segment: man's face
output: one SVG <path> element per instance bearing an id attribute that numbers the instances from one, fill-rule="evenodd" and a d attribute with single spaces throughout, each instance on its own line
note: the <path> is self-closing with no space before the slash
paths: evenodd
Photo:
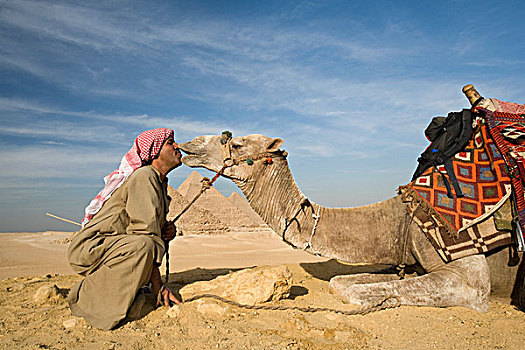
<path id="1" fill-rule="evenodd" d="M 165 164 L 167 168 L 171 170 L 181 165 L 182 164 L 181 159 L 182 156 L 177 144 L 173 138 L 169 138 L 164 144 L 159 154 L 158 160 Z"/>

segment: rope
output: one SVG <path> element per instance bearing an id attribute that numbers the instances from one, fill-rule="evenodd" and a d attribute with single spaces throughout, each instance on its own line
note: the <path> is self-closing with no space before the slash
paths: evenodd
<path id="1" fill-rule="evenodd" d="M 184 214 L 207 189 L 209 189 L 222 173 L 225 170 L 226 166 L 225 164 L 216 174 L 212 179 L 211 182 L 208 178 L 204 178 L 203 177 L 201 190 L 199 192 L 186 206 L 171 222 L 174 223 Z"/>
<path id="2" fill-rule="evenodd" d="M 200 191 L 172 221 L 171 219 L 171 223 L 175 223 L 198 199 L 206 190 L 210 188 L 213 184 L 222 174 L 226 168 L 233 165 L 237 165 L 241 162 L 249 159 L 253 160 L 257 160 L 266 157 L 270 155 L 269 153 L 262 153 L 249 156 L 239 159 L 232 159 L 232 165 L 227 165 L 226 161 L 230 157 L 224 158 L 224 163 L 223 167 L 219 170 L 211 180 L 204 178 L 202 182 L 202 186 Z M 169 280 L 169 242 L 165 241 L 166 270 L 165 279 L 165 284 L 167 284 Z M 232 134 L 228 131 L 223 132 L 224 139 L 224 144 L 221 139 L 221 143 L 225 147 L 229 149 L 229 144 Z M 284 239 L 284 232 L 283 237 Z"/>
<path id="3" fill-rule="evenodd" d="M 225 164 L 216 174 L 211 181 L 207 178 L 203 178 L 201 190 L 199 192 L 186 206 L 170 223 L 174 223 L 179 220 L 182 215 L 188 210 L 207 189 L 209 189 L 222 173 L 227 166 Z M 169 241 L 164 241 L 165 249 L 166 266 L 165 281 L 165 285 L 167 285 L 169 281 Z"/>
<path id="4" fill-rule="evenodd" d="M 312 243 L 312 239 L 316 231 L 316 229 L 318 222 L 320 218 L 320 212 L 321 206 L 318 206 L 318 209 L 316 214 L 312 214 L 312 217 L 315 219 L 314 224 L 312 230 L 311 236 L 310 237 L 309 242 L 307 242 L 303 250 L 305 250 L 309 247 L 313 250 L 315 255 L 319 255 L 320 254 L 316 253 L 311 244 Z"/>
<path id="5" fill-rule="evenodd" d="M 403 244 L 401 261 L 399 265 L 398 266 L 399 269 L 398 274 L 401 279 L 403 279 L 405 275 L 405 271 L 408 247 L 409 231 L 410 226 L 413 220 L 413 215 L 410 214 L 407 210 L 404 222 L 403 233 L 404 239 Z M 417 206 L 414 211 L 417 210 Z M 419 202 L 418 205 L 419 207 Z"/>
<path id="6" fill-rule="evenodd" d="M 391 295 L 384 297 L 375 304 L 370 306 L 365 306 L 352 310 L 340 310 L 328 308 L 318 307 L 313 308 L 311 307 L 285 306 L 254 305 L 241 304 L 231 300 L 226 299 L 217 295 L 211 294 L 202 294 L 190 298 L 184 301 L 186 303 L 205 298 L 215 299 L 230 305 L 245 309 L 254 310 L 294 310 L 307 313 L 320 312 L 331 312 L 346 315 L 362 315 L 387 309 L 399 307 L 401 304 L 397 298 Z M 395 302 L 387 302 L 391 299 L 395 299 Z"/>
<path id="7" fill-rule="evenodd" d="M 285 238 L 285 234 L 287 230 L 291 224 L 296 218 L 303 209 L 305 205 L 310 205 L 310 203 L 306 197 L 304 198 L 303 198 L 299 205 L 299 209 L 296 211 L 295 215 L 290 218 L 291 219 L 285 218 L 285 226 L 281 235 L 283 242 L 288 243 Z"/>
<path id="8" fill-rule="evenodd" d="M 165 240 L 164 241 L 165 255 L 166 263 L 165 261 L 166 270 L 165 277 L 165 281 L 164 285 L 167 285 L 169 281 L 169 241 Z M 161 290 L 159 291 L 162 291 L 162 287 Z"/>
<path id="9" fill-rule="evenodd" d="M 263 152 L 261 153 L 257 153 L 238 158 L 233 158 L 231 159 L 232 163 L 232 165 L 238 165 L 241 163 L 246 161 L 251 163 L 252 165 L 254 161 L 259 160 L 265 158 L 272 158 L 276 156 L 276 154 L 275 153 L 267 152 Z"/>

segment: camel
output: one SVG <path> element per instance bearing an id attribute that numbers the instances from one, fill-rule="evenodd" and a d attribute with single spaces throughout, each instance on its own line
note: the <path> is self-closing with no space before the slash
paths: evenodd
<path id="1" fill-rule="evenodd" d="M 359 207 L 339 208 L 323 207 L 308 199 L 299 189 L 293 178 L 287 162 L 287 152 L 280 149 L 284 140 L 256 134 L 232 138 L 223 132 L 223 135 L 204 135 L 179 145 L 185 155 L 182 160 L 188 167 L 201 167 L 220 174 L 234 182 L 241 190 L 252 207 L 261 217 L 287 244 L 314 254 L 351 263 L 385 264 L 395 266 L 413 266 L 421 274 L 411 278 L 402 278 L 392 273 L 358 274 L 332 277 L 329 283 L 330 291 L 349 303 L 361 305 L 374 305 L 386 298 L 391 298 L 402 305 L 430 306 L 439 307 L 462 306 L 482 312 L 488 311 L 490 290 L 503 290 L 507 297 L 511 295 L 510 288 L 521 309 L 525 309 L 525 291 L 523 279 L 525 263 L 513 268 L 506 266 L 505 249 L 495 253 L 472 255 L 445 263 L 413 220 L 409 219 L 406 208 L 399 195 L 385 201 Z M 495 228 L 492 220 L 487 219 L 477 224 L 477 228 L 481 231 Z"/>

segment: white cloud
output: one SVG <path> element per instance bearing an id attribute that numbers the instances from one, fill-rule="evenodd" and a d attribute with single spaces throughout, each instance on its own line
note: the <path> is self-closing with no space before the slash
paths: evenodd
<path id="1" fill-rule="evenodd" d="M 329 57 L 331 51 L 340 65 L 361 64 L 383 67 L 396 60 L 410 59 L 426 51 L 442 50 L 421 32 L 413 36 L 417 42 L 407 48 L 391 40 L 391 33 L 383 38 L 367 32 L 367 28 L 360 28 L 359 40 L 352 36 L 338 37 L 320 30 L 304 27 L 300 30 L 270 21 L 249 23 L 231 21 L 209 20 L 203 26 L 202 19 L 189 17 L 168 24 L 150 21 L 139 11 L 117 16 L 103 7 L 95 8 L 69 3 L 47 3 L 22 1 L 8 5 L 5 24 L 31 33 L 35 36 L 46 35 L 48 48 L 36 47 L 49 54 L 58 42 L 74 44 L 65 51 L 62 59 L 76 66 L 82 66 L 90 77 L 101 79 L 95 72 L 110 72 L 117 75 L 113 66 L 98 67 L 96 71 L 90 67 L 90 58 L 108 50 L 117 55 L 129 56 L 129 52 L 155 75 L 154 88 L 161 87 L 159 94 L 167 100 L 172 96 L 171 88 L 175 86 L 191 98 L 204 104 L 232 106 L 256 113 L 262 110 L 285 110 L 293 112 L 301 123 L 313 123 L 313 118 L 326 118 L 325 127 L 357 129 L 372 133 L 384 130 L 385 123 L 393 113 L 396 117 L 395 123 L 410 124 L 416 118 L 443 112 L 465 104 L 458 85 L 448 77 L 414 76 L 407 73 L 403 79 L 379 77 L 337 77 L 323 58 L 298 59 L 298 55 L 319 50 Z M 140 118 L 132 115 L 101 115 L 97 113 L 69 111 L 37 105 L 19 106 L 40 113 L 53 113 L 75 117 L 93 118 L 146 128 L 161 126 L 173 127 L 185 135 L 216 133 L 232 126 L 208 117 L 180 116 Z M 43 78 L 70 85 L 84 84 L 82 75 L 64 77 L 59 67 L 54 67 L 16 56 L 17 49 L 13 51 L 15 56 L 3 57 L 6 61 Z M 100 84 L 86 86 L 88 93 L 125 99 L 144 98 L 141 87 L 128 84 Z M 386 27 L 385 31 L 399 34 L 411 26 L 397 24 Z M 198 77 L 185 76 L 180 86 L 172 80 L 181 72 L 198 72 Z M 82 47 L 92 49 L 84 59 L 79 57 Z M 242 121 L 236 126 L 244 130 L 250 130 L 250 122 L 244 125 Z M 4 38 L 12 46 L 16 44 Z"/>
<path id="2" fill-rule="evenodd" d="M 128 29 L 133 28 L 135 18 L 121 16 L 117 17 L 111 12 L 107 12 L 103 10 L 94 10 L 90 8 L 60 3 L 20 0 L 5 7 L 3 18 L 6 23 L 21 30 L 32 32 L 36 35 L 59 41 L 82 46 L 88 46 L 96 50 L 116 48 L 126 49 L 138 48 L 134 44 L 138 42 L 144 44 L 141 40 L 142 36 L 138 30 L 132 32 Z M 125 27 L 120 26 L 125 23 Z"/>
<path id="3" fill-rule="evenodd" d="M 20 179 L 66 178 L 76 179 L 93 177 L 98 178 L 105 175 L 119 166 L 120 160 L 123 154 L 112 150 L 103 150 L 91 148 L 75 148 L 74 150 L 61 147 L 54 147 L 50 146 L 40 147 L 29 146 L 4 149 L 0 152 L 0 163 L 2 166 L 2 171 L 1 175 L 3 178 Z"/>
<path id="4" fill-rule="evenodd" d="M 147 129 L 159 127 L 166 127 L 175 129 L 177 133 L 192 134 L 216 134 L 230 127 L 224 123 L 220 122 L 201 121 L 195 118 L 183 116 L 163 117 L 150 116 L 146 114 L 132 115 L 110 114 L 104 114 L 90 111 L 84 112 L 66 110 L 59 108 L 48 106 L 38 103 L 21 99 L 0 98 L 0 110 L 8 112 L 17 112 L 23 114 L 29 112 L 44 115 L 57 115 L 84 119 L 84 121 L 76 120 L 58 122 L 39 119 L 33 119 L 31 126 L 21 127 L 4 125 L 0 132 L 4 134 L 32 135 L 44 137 L 58 137 L 62 139 L 75 140 L 117 142 L 126 144 L 130 142 L 125 139 L 130 136 L 123 133 L 114 134 L 118 128 L 107 125 L 117 123 L 124 125 L 134 126 L 140 129 Z M 86 123 L 87 119 L 93 122 Z"/>
<path id="5" fill-rule="evenodd" d="M 294 157 L 300 158 L 317 157 L 336 157 L 347 160 L 352 158 L 352 160 L 369 158 L 370 156 L 369 152 L 351 150 L 351 148 L 343 149 L 336 147 L 332 144 L 315 144 L 302 144 L 293 146 L 294 154 L 293 152 Z"/>
<path id="6" fill-rule="evenodd" d="M 3 66 L 13 67 L 20 70 L 27 72 L 35 76 L 48 80 L 53 80 L 52 72 L 46 67 L 42 64 L 22 54 L 23 55 L 13 56 L 9 57 L 4 55 L 0 56 L 0 65 Z"/>

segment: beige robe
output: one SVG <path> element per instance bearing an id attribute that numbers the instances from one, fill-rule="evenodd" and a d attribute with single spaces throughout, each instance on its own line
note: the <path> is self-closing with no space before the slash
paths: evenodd
<path id="1" fill-rule="evenodd" d="M 159 171 L 150 165 L 136 170 L 113 194 L 105 203 L 101 209 L 86 226 L 75 235 L 68 249 L 67 256 L 73 270 L 86 277 L 73 287 L 68 296 L 68 301 L 73 314 L 84 318 L 95 327 L 106 330 L 113 328 L 125 317 L 140 287 L 149 282 L 154 264 L 160 265 L 164 252 L 164 244 L 161 238 L 161 230 L 165 223 L 170 200 L 167 194 L 167 180 L 161 181 Z"/>

